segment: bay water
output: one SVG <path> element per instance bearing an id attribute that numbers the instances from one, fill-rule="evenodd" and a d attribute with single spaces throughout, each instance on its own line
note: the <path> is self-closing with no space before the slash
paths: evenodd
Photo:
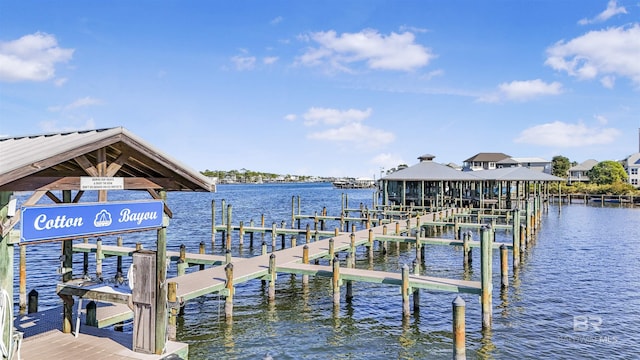
<path id="1" fill-rule="evenodd" d="M 493 262 L 493 321 L 491 330 L 482 331 L 479 299 L 477 295 L 459 294 L 466 301 L 466 339 L 467 359 L 640 359 L 640 208 L 614 205 L 552 204 L 542 215 L 541 226 L 515 274 L 510 263 L 509 288 L 500 291 L 499 254 L 495 252 Z M 450 359 L 452 355 L 452 302 L 458 294 L 421 290 L 420 309 L 407 320 L 402 319 L 402 300 L 398 287 L 379 284 L 353 283 L 354 299 L 348 303 L 343 298 L 339 310 L 334 310 L 330 278 L 311 277 L 308 288 L 302 288 L 300 276 L 278 274 L 275 303 L 269 303 L 265 286 L 258 280 L 237 284 L 234 299 L 234 314 L 232 323 L 224 320 L 224 298 L 213 293 L 187 302 L 183 316 L 178 319 L 178 341 L 189 343 L 190 359 L 263 359 L 267 354 L 274 359 Z M 224 254 L 221 235 L 217 234 L 213 248 L 211 244 L 211 203 L 215 200 L 217 224 L 221 224 L 222 203 L 232 206 L 232 223 L 259 224 L 264 214 L 265 226 L 291 224 L 292 199 L 297 209 L 299 197 L 302 215 L 320 214 L 325 207 L 328 215 L 339 215 L 345 196 L 349 208 L 372 207 L 373 190 L 334 189 L 329 183 L 265 184 L 219 185 L 216 193 L 169 193 L 167 201 L 174 215 L 167 230 L 168 250 L 177 251 L 183 243 L 189 252 L 197 252 L 200 243 L 205 242 L 208 253 Z M 40 310 L 61 305 L 55 290 L 60 252 L 59 242 L 27 246 L 27 289 L 40 291 Z M 473 249 L 474 261 L 469 269 L 463 269 L 461 249 L 449 246 L 427 246 L 421 275 L 480 281 L 479 249 Z M 415 259 L 415 250 L 403 245 L 398 250 L 391 244 L 386 256 L 377 250 L 371 262 L 365 249 L 357 249 L 357 267 L 396 272 Z M 259 256 L 262 237 L 256 233 L 252 248 L 246 234 L 243 247 L 238 246 L 238 234 L 234 231 L 232 256 Z M 155 245 L 155 231 L 122 235 L 126 247 L 139 242 L 151 250 Z M 149 198 L 145 193 L 110 193 L 110 200 Z M 104 278 L 115 276 L 115 258 L 106 258 L 103 264 Z M 498 229 L 496 241 L 511 242 L 511 232 Z M 74 255 L 74 275 L 82 274 L 82 255 Z M 103 237 L 103 244 L 115 244 L 115 237 Z M 176 275 L 176 265 L 170 264 L 168 278 Z M 325 227 L 330 230 L 338 226 L 338 222 L 328 222 Z M 18 256 L 16 252 L 16 299 L 17 295 Z M 268 233 L 265 238 L 271 252 L 271 239 Z M 450 230 L 440 236 L 454 238 Z M 89 272 L 95 271 L 93 258 Z M 92 201 L 88 193 L 83 201 Z M 131 259 L 123 259 L 127 268 Z"/>

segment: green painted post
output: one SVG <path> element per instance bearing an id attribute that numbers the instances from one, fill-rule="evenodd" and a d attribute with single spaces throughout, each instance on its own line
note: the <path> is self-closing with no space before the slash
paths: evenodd
<path id="1" fill-rule="evenodd" d="M 469 240 L 470 234 L 467 232 L 463 232 L 462 236 L 463 240 L 463 264 L 464 266 L 468 266 L 470 262 L 470 251 Z"/>
<path id="2" fill-rule="evenodd" d="M 418 313 L 420 308 L 420 290 L 419 288 L 415 288 L 414 290 L 413 288 L 413 305 L 414 313 Z M 418 259 L 414 259 L 413 264 L 413 269 L 414 275 L 420 275 L 420 263 Z"/>
<path id="3" fill-rule="evenodd" d="M 347 280 L 346 283 L 346 300 L 347 302 L 351 302 L 353 297 L 353 290 L 352 285 L 353 285 L 351 280 Z M 346 259 L 348 268 L 354 268 L 355 260 L 355 254 L 353 253 L 347 253 L 347 257 Z"/>
<path id="4" fill-rule="evenodd" d="M 155 354 L 160 355 L 164 350 L 166 342 L 166 324 L 168 317 L 168 312 L 166 307 L 167 301 L 167 289 L 166 280 L 167 258 L 166 250 L 167 240 L 167 227 L 169 220 L 167 215 L 163 213 L 163 226 L 157 230 L 156 260 L 156 295 L 155 342 Z M 167 194 L 165 190 L 160 190 L 160 198 L 166 203 L 166 196 Z"/>
<path id="5" fill-rule="evenodd" d="M 514 208 L 513 213 L 512 238 L 513 264 L 513 268 L 515 269 L 519 267 L 520 263 L 520 212 L 518 208 Z"/>
<path id="6" fill-rule="evenodd" d="M 199 244 L 199 254 L 205 254 L 206 252 L 205 243 L 201 241 Z M 199 270 L 203 270 L 205 269 L 205 265 L 200 263 Z"/>
<path id="7" fill-rule="evenodd" d="M 308 245 L 305 244 L 303 247 L 303 264 L 309 264 L 309 249 Z M 303 286 L 307 286 L 309 281 L 309 275 L 307 274 L 303 274 L 302 278 L 302 282 Z"/>
<path id="8" fill-rule="evenodd" d="M 492 252 L 490 234 L 491 229 L 484 225 L 481 229 L 481 295 L 482 329 L 490 329 L 492 320 L 492 277 L 491 260 Z"/>
<path id="9" fill-rule="evenodd" d="M 292 196 L 291 201 L 291 220 L 292 228 L 294 227 L 295 219 L 295 196 Z M 300 229 L 300 223 L 298 223 L 298 229 Z"/>
<path id="10" fill-rule="evenodd" d="M 122 268 L 122 256 L 117 256 L 116 272 L 118 276 L 122 276 L 123 273 Z M 122 236 L 118 236 L 117 238 L 117 242 L 116 242 L 118 247 L 122 247 L 123 245 L 123 240 Z"/>
<path id="11" fill-rule="evenodd" d="M 335 239 L 331 238 L 329 240 L 329 257 L 330 263 L 332 263 L 334 259 L 335 254 L 334 245 L 334 240 Z"/>
<path id="12" fill-rule="evenodd" d="M 340 301 L 340 264 L 339 260 L 336 256 L 333 260 L 332 268 L 333 270 L 332 279 L 333 297 L 333 301 L 334 307 L 339 307 Z"/>
<path id="13" fill-rule="evenodd" d="M 227 207 L 227 217 L 226 222 L 227 220 L 226 226 L 227 224 L 225 248 L 228 250 L 232 249 L 231 248 L 231 240 L 232 234 L 231 236 L 232 218 L 232 206 L 230 203 Z"/>
<path id="14" fill-rule="evenodd" d="M 355 233 L 352 232 L 350 235 L 350 252 L 355 255 L 356 250 L 355 241 Z"/>
<path id="15" fill-rule="evenodd" d="M 177 275 L 180 276 L 185 275 L 187 266 L 186 260 L 186 248 L 184 244 L 180 244 L 179 254 L 179 258 L 177 262 Z"/>
<path id="16" fill-rule="evenodd" d="M 27 296 L 26 287 L 27 289 L 26 280 L 26 246 L 19 246 L 19 251 L 20 255 L 19 262 L 19 311 L 21 314 L 24 313 L 27 307 Z"/>
<path id="17" fill-rule="evenodd" d="M 215 204 L 215 200 L 212 200 L 211 203 L 211 240 L 212 254 L 214 251 L 215 246 L 216 226 L 216 215 Z"/>
<path id="18" fill-rule="evenodd" d="M 276 223 L 274 222 L 272 222 L 271 238 L 272 246 L 272 252 L 275 252 L 276 250 L 276 240 L 277 236 Z"/>

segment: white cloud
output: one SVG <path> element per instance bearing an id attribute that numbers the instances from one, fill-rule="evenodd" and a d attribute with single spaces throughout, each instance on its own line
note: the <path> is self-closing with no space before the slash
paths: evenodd
<path id="1" fill-rule="evenodd" d="M 263 63 L 267 65 L 273 64 L 278 61 L 279 58 L 274 56 L 270 56 L 272 57 L 264 57 L 263 59 Z"/>
<path id="2" fill-rule="evenodd" d="M 587 24 L 603 22 L 618 14 L 627 14 L 626 8 L 623 6 L 618 6 L 616 0 L 610 0 L 607 5 L 607 8 L 602 12 L 592 19 L 587 19 L 585 18 L 578 21 L 579 25 L 587 25 Z"/>
<path id="3" fill-rule="evenodd" d="M 89 106 L 100 105 L 104 104 L 102 100 L 90 97 L 85 97 L 76 100 L 70 104 L 59 106 L 54 106 L 49 108 L 48 111 L 55 112 L 66 111 Z"/>
<path id="4" fill-rule="evenodd" d="M 607 144 L 611 143 L 620 135 L 620 131 L 614 128 L 604 128 L 606 122 L 602 122 L 602 118 L 599 118 L 599 126 L 590 127 L 581 122 L 575 124 L 571 124 L 559 121 L 534 126 L 524 130 L 520 134 L 514 141 L 517 143 L 524 143 L 544 146 L 561 147 L 577 147 Z"/>
<path id="5" fill-rule="evenodd" d="M 343 111 L 337 109 L 312 107 L 302 116 L 305 120 L 305 125 L 310 126 L 318 124 L 331 125 L 337 125 L 360 122 L 371 116 L 372 112 L 371 107 L 364 110 L 351 109 Z"/>
<path id="6" fill-rule="evenodd" d="M 606 125 L 608 123 L 608 119 L 605 116 L 601 115 L 594 115 L 594 117 L 598 123 L 602 125 Z"/>
<path id="7" fill-rule="evenodd" d="M 498 91 L 494 93 L 485 94 L 478 98 L 478 101 L 491 103 L 495 102 L 499 102 L 503 100 L 524 101 L 547 95 L 557 95 L 563 93 L 562 84 L 558 82 L 546 83 L 538 78 L 534 80 L 518 81 L 513 81 L 509 83 L 503 83 L 498 86 Z"/>
<path id="8" fill-rule="evenodd" d="M 353 122 L 339 127 L 313 133 L 309 134 L 307 138 L 318 140 L 339 142 L 348 143 L 360 149 L 380 147 L 392 142 L 396 139 L 393 133 L 382 130 L 369 127 L 357 122 Z"/>
<path id="9" fill-rule="evenodd" d="M 371 159 L 370 163 L 379 167 L 386 172 L 386 171 L 396 167 L 401 164 L 407 164 L 400 156 L 394 154 L 386 153 L 382 153 L 377 155 Z"/>
<path id="10" fill-rule="evenodd" d="M 270 23 L 271 25 L 275 25 L 280 23 L 285 19 L 281 16 L 277 16 L 277 17 L 271 20 Z"/>
<path id="11" fill-rule="evenodd" d="M 0 81 L 10 82 L 29 81 L 45 81 L 55 77 L 55 66 L 59 63 L 67 63 L 72 57 L 74 49 L 66 49 L 59 47 L 55 36 L 45 33 L 37 32 L 33 34 L 26 35 L 16 40 L 5 42 L 0 42 Z M 60 85 L 64 83 L 59 82 L 56 84 Z"/>
<path id="12" fill-rule="evenodd" d="M 416 43 L 414 34 L 410 32 L 397 33 L 393 32 L 387 36 L 383 35 L 372 29 L 366 29 L 357 33 L 345 33 L 338 35 L 335 31 L 317 32 L 297 37 L 304 41 L 313 41 L 319 46 L 310 48 L 297 59 L 296 63 L 308 66 L 326 65 L 333 70 L 350 72 L 349 64 L 364 62 L 368 68 L 373 69 L 407 71 L 411 71 L 427 65 L 434 56 L 430 49 Z"/>
<path id="13" fill-rule="evenodd" d="M 324 108 L 311 107 L 303 116 L 305 126 L 316 126 L 324 128 L 316 132 L 308 133 L 307 138 L 316 140 L 329 141 L 347 144 L 353 148 L 368 150 L 381 147 L 387 145 L 395 140 L 395 135 L 390 132 L 370 127 L 363 124 L 366 119 L 370 117 L 373 112 L 371 108 L 364 110 L 353 109 L 343 110 Z"/>
<path id="14" fill-rule="evenodd" d="M 235 56 L 231 58 L 231 60 L 234 64 L 237 70 L 241 71 L 244 70 L 252 70 L 255 66 L 256 58 L 252 56 Z"/>
<path id="15" fill-rule="evenodd" d="M 600 75 L 604 77 L 613 75 L 630 78 L 635 85 L 640 85 L 640 36 L 640 24 L 635 24 L 630 27 L 615 27 L 597 31 L 592 31 L 567 42 L 561 41 L 547 49 L 548 57 L 545 64 L 559 71 L 565 71 L 568 75 L 583 79 L 592 79 Z M 603 85 L 614 85 L 610 80 L 604 80 Z"/>
<path id="16" fill-rule="evenodd" d="M 297 115 L 293 114 L 287 114 L 284 118 L 285 120 L 290 121 L 295 121 L 297 119 Z"/>
<path id="17" fill-rule="evenodd" d="M 603 76 L 600 80 L 601 83 L 603 87 L 610 89 L 613 89 L 615 85 L 615 77 L 613 76 Z"/>

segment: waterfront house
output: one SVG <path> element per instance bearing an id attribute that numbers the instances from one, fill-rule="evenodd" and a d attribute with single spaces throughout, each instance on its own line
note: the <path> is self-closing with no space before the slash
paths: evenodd
<path id="1" fill-rule="evenodd" d="M 638 152 L 628 156 L 626 159 L 622 160 L 622 164 L 628 176 L 628 180 L 630 184 L 637 188 L 640 188 L 640 152 Z"/>
<path id="2" fill-rule="evenodd" d="M 567 180 L 569 184 L 577 182 L 589 182 L 590 180 L 588 176 L 588 172 L 599 162 L 593 159 L 589 159 L 575 166 L 569 168 L 568 173 L 568 178 Z"/>
<path id="3" fill-rule="evenodd" d="M 479 153 L 463 161 L 463 170 L 466 171 L 489 170 L 498 168 L 497 163 L 503 160 L 511 158 L 509 155 L 502 153 Z"/>
<path id="4" fill-rule="evenodd" d="M 496 162 L 497 168 L 518 167 L 525 167 L 535 171 L 543 172 L 549 174 L 551 173 L 551 161 L 536 157 L 514 157 L 506 159 Z"/>

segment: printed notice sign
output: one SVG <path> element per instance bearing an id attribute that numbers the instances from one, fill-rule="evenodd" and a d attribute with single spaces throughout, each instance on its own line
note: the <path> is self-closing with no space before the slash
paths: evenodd
<path id="1" fill-rule="evenodd" d="M 124 190 L 124 182 L 122 177 L 80 177 L 80 190 Z"/>
<path id="2" fill-rule="evenodd" d="M 164 204 L 162 200 L 153 200 L 149 201 L 76 204 L 62 204 L 47 206 L 27 206 L 22 208 L 21 217 L 21 236 L 24 241 L 79 237 L 135 230 L 145 230 L 162 227 Z"/>

